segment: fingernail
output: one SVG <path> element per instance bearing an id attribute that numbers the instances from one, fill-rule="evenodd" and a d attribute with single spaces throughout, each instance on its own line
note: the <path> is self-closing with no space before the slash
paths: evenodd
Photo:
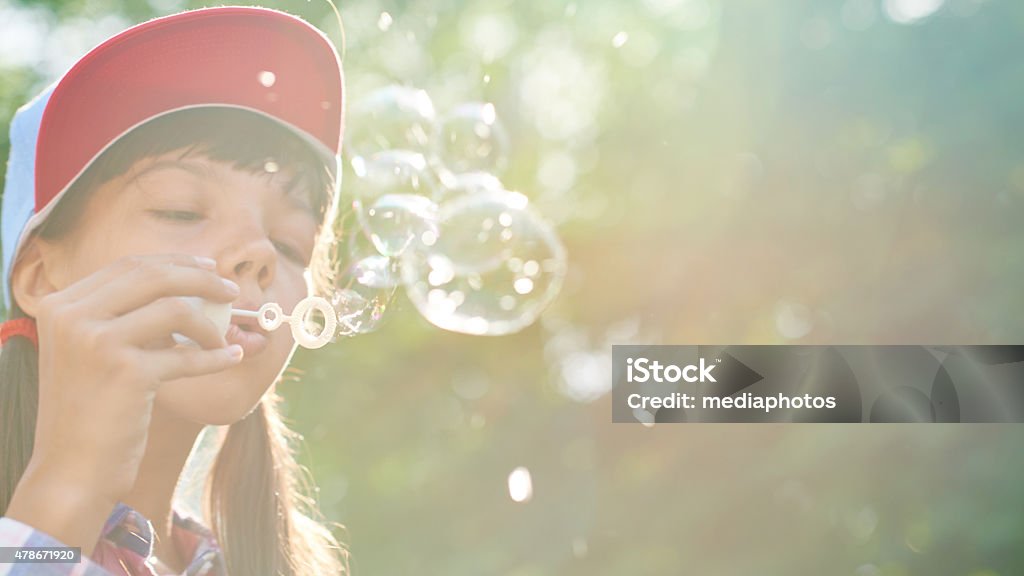
<path id="1" fill-rule="evenodd" d="M 230 358 L 235 360 L 240 359 L 243 355 L 243 350 L 241 346 L 237 344 L 232 344 L 226 348 L 226 352 L 229 357 Z"/>
<path id="2" fill-rule="evenodd" d="M 195 258 L 197 263 L 200 267 L 215 270 L 217 265 L 215 260 L 207 257 L 198 256 Z"/>
<path id="3" fill-rule="evenodd" d="M 240 289 L 238 285 L 234 282 L 225 278 L 221 278 L 224 285 L 231 294 L 236 295 L 240 294 Z"/>

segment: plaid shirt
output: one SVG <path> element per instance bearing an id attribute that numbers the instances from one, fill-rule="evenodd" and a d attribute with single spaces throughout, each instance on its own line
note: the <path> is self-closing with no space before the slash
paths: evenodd
<path id="1" fill-rule="evenodd" d="M 141 513 L 120 502 L 105 523 L 98 543 L 91 557 L 83 559 L 81 563 L 34 563 L 0 564 L 0 576 L 154 576 L 158 573 L 150 566 L 153 546 L 153 529 L 151 523 Z M 191 559 L 182 576 L 227 576 L 222 555 L 214 537 L 208 529 L 195 520 L 174 511 L 171 537 L 180 556 Z M 63 546 L 61 542 L 44 533 L 11 518 L 3 517 L 0 521 L 0 547 L 40 547 Z"/>

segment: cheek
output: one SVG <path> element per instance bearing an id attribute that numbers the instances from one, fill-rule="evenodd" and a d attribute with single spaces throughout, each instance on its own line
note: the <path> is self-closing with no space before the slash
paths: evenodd
<path id="1" fill-rule="evenodd" d="M 311 294 L 301 270 L 289 268 L 278 267 L 278 277 L 272 289 L 267 292 L 267 301 L 273 301 L 280 305 L 285 314 L 290 316 L 298 303 Z M 290 331 L 290 325 L 285 322 L 277 331 Z"/>
<path id="2" fill-rule="evenodd" d="M 120 211 L 90 219 L 86 219 L 83 226 L 77 229 L 74 235 L 68 238 L 61 253 L 63 274 L 60 280 L 64 288 L 112 264 L 122 258 L 128 256 L 157 254 L 171 252 L 194 252 L 194 247 L 162 236 L 146 229 L 144 225 L 136 222 L 128 215 Z"/>
<path id="3" fill-rule="evenodd" d="M 278 370 L 282 367 L 283 363 L 287 360 L 295 346 L 295 342 L 292 336 L 290 324 L 284 323 L 281 327 L 271 333 L 270 342 L 265 355 L 268 356 L 266 362 L 276 365 Z"/>

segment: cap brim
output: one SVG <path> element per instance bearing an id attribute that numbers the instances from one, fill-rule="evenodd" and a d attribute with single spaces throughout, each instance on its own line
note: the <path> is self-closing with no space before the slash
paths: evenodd
<path id="1" fill-rule="evenodd" d="M 50 99 L 41 122 L 36 161 L 36 205 L 39 212 L 74 181 L 95 158 L 119 136 L 146 121 L 175 110 L 204 105 L 219 105 L 248 109 L 278 121 L 328 156 L 336 156 L 340 147 L 343 105 L 341 67 L 334 47 L 320 31 L 296 17 L 270 9 L 250 7 L 223 7 L 190 11 L 146 22 L 115 36 L 88 53 L 61 79 Z"/>

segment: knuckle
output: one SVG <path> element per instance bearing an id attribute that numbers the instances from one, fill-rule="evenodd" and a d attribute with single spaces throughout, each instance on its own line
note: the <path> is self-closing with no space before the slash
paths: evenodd
<path id="1" fill-rule="evenodd" d="M 36 317 L 38 322 L 47 322 L 56 315 L 61 304 L 60 292 L 52 292 L 43 296 L 38 302 L 37 313 Z"/>
<path id="2" fill-rule="evenodd" d="M 128 255 L 120 258 L 119 265 L 126 271 L 136 270 L 146 265 L 146 261 L 141 255 Z"/>
<path id="3" fill-rule="evenodd" d="M 142 266 L 141 270 L 145 275 L 147 279 L 161 283 L 165 283 L 170 278 L 170 267 L 165 264 L 160 264 L 153 262 L 148 262 Z"/>
<path id="4" fill-rule="evenodd" d="M 165 305 L 169 315 L 175 320 L 180 321 L 185 321 L 191 318 L 194 311 L 193 307 L 187 302 L 180 298 L 167 298 Z"/>
<path id="5" fill-rule="evenodd" d="M 128 349 L 117 349 L 107 351 L 105 359 L 109 371 L 114 381 L 129 383 L 136 383 L 143 379 L 145 367 Z"/>
<path id="6" fill-rule="evenodd" d="M 37 316 L 37 322 L 40 327 L 44 327 L 47 331 L 60 335 L 74 335 L 82 323 L 80 313 L 74 304 L 55 294 L 44 298 L 46 302 L 40 301 L 40 306 Z"/>
<path id="7" fill-rule="evenodd" d="M 104 343 L 108 341 L 106 330 L 101 325 L 95 324 L 81 324 L 76 327 L 72 336 L 78 342 L 95 354 L 101 354 L 105 352 L 105 348 Z"/>

